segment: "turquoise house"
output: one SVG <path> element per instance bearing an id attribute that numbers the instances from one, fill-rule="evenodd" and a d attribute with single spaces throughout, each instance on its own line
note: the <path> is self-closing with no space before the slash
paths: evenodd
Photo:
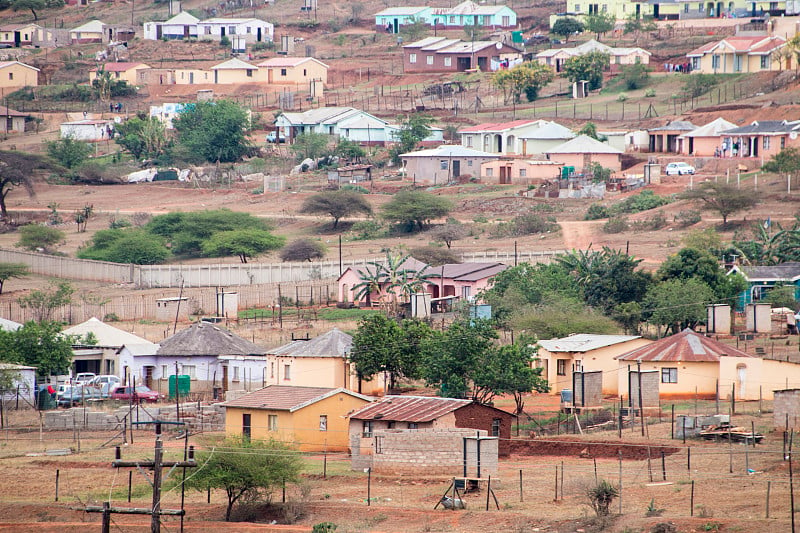
<path id="1" fill-rule="evenodd" d="M 428 24 L 432 24 L 432 8 L 423 6 L 418 6 L 414 7 L 394 7 L 385 9 L 375 14 L 375 24 L 378 30 L 389 31 L 389 33 L 399 33 L 400 28 L 404 25 L 411 24 L 416 21 L 422 21 Z"/>
<path id="2" fill-rule="evenodd" d="M 417 21 L 422 21 L 426 24 L 444 29 L 459 28 L 466 26 L 477 26 L 489 28 L 515 28 L 517 24 L 517 15 L 512 9 L 504 5 L 481 5 L 470 0 L 466 0 L 453 7 L 447 8 L 435 8 L 419 6 L 407 7 L 394 7 L 385 9 L 375 14 L 375 21 L 376 29 L 397 34 L 402 26 Z"/>
<path id="3" fill-rule="evenodd" d="M 769 266 L 758 266 L 736 265 L 728 273 L 740 273 L 748 283 L 748 288 L 739 295 L 737 302 L 737 309 L 743 309 L 746 304 L 757 303 L 762 300 L 771 289 L 777 286 L 793 285 L 795 299 L 800 299 L 800 262 L 788 262 Z"/>

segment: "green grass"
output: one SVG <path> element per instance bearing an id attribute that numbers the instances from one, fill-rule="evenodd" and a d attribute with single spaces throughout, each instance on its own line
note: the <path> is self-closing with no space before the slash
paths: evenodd
<path id="1" fill-rule="evenodd" d="M 357 320 L 363 317 L 373 315 L 379 312 L 379 311 L 372 309 L 362 309 L 356 308 L 350 309 L 328 308 L 323 308 L 318 313 L 318 317 L 323 320 L 330 321 L 348 321 Z"/>

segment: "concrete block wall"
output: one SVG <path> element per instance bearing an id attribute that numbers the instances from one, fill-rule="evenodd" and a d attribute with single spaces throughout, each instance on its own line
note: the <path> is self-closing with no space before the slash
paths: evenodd
<path id="1" fill-rule="evenodd" d="M 659 395 L 660 372 L 656 371 L 641 371 L 642 400 L 643 408 L 656 408 L 660 406 Z M 630 405 L 635 408 L 639 408 L 639 381 L 636 370 L 632 370 L 629 374 Z"/>
<path id="2" fill-rule="evenodd" d="M 785 390 L 778 390 L 774 391 L 773 409 L 774 417 L 774 427 L 781 430 L 786 429 L 796 429 L 800 428 L 800 389 L 787 389 Z M 788 428 L 786 428 L 787 422 L 788 417 Z"/>
<path id="3" fill-rule="evenodd" d="M 44 423 L 46 428 L 67 430 L 76 427 L 104 430 L 122 429 L 125 417 L 129 412 L 128 408 L 119 408 L 111 412 L 94 410 L 79 407 L 63 410 L 45 411 Z M 198 410 L 197 403 L 189 403 L 181 405 L 181 421 L 186 422 L 192 431 L 207 430 L 219 430 L 224 429 L 225 417 L 225 411 L 219 404 L 207 405 L 201 405 Z M 169 421 L 177 421 L 176 407 L 150 407 L 140 406 L 131 412 L 130 420 L 134 422 L 151 422 L 156 420 Z"/>
<path id="4" fill-rule="evenodd" d="M 585 407 L 597 407 L 602 405 L 602 377 L 603 375 L 601 371 L 593 371 L 591 372 L 579 372 L 573 373 L 573 378 L 574 382 L 573 391 L 576 406 Z"/>

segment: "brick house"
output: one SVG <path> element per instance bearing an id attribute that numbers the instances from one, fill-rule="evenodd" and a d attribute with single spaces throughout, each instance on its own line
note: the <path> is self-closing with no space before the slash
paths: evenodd
<path id="1" fill-rule="evenodd" d="M 390 395 L 351 414 L 349 428 L 351 448 L 360 449 L 374 447 L 373 433 L 377 430 L 402 429 L 439 429 L 466 428 L 486 431 L 488 436 L 499 438 L 499 456 L 509 455 L 509 441 L 511 437 L 511 426 L 515 416 L 510 413 L 494 407 L 477 403 L 467 399 L 411 396 L 396 396 Z"/>
<path id="2" fill-rule="evenodd" d="M 449 39 L 445 37 L 428 37 L 419 41 L 403 46 L 403 65 L 405 73 L 420 72 L 462 72 L 475 69 L 482 71 L 494 71 L 509 67 L 521 62 L 522 58 L 521 50 L 499 41 L 463 41 L 459 39 Z"/>

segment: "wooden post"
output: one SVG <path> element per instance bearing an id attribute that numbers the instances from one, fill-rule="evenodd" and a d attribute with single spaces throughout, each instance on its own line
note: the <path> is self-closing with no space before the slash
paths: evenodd
<path id="1" fill-rule="evenodd" d="M 558 501 L 558 467 L 556 464 L 555 469 L 555 474 L 554 497 L 554 501 Z"/>
<path id="2" fill-rule="evenodd" d="M 59 502 L 59 486 L 60 470 L 58 469 L 56 470 L 55 485 L 55 502 Z"/>
<path id="3" fill-rule="evenodd" d="M 674 439 L 675 421 L 675 411 L 674 404 L 672 404 L 671 407 L 671 438 Z"/>
<path id="4" fill-rule="evenodd" d="M 326 479 L 327 467 L 327 452 L 324 452 L 323 459 L 323 479 Z"/>
<path id="5" fill-rule="evenodd" d="M 110 505 L 108 501 L 103 502 L 102 521 L 101 529 L 102 533 L 110 533 Z"/>
<path id="6" fill-rule="evenodd" d="M 793 435 L 790 434 L 788 454 L 789 458 L 789 478 L 790 500 L 791 523 L 791 527 L 792 533 L 795 533 L 796 529 L 795 518 L 795 508 L 794 495 L 793 482 L 792 449 L 792 440 Z"/>
<path id="7" fill-rule="evenodd" d="M 663 482 L 667 480 L 666 472 L 665 457 L 665 453 L 662 449 L 661 454 L 662 470 L 662 474 Z"/>
<path id="8" fill-rule="evenodd" d="M 520 502 L 523 502 L 523 472 L 521 468 L 519 471 L 519 484 Z"/>
<path id="9" fill-rule="evenodd" d="M 622 478 L 622 451 L 618 449 L 619 467 L 619 479 L 618 483 L 619 487 L 618 491 L 619 503 L 619 514 L 622 515 L 622 485 L 623 487 Z"/>
<path id="10" fill-rule="evenodd" d="M 489 509 L 489 504 L 491 492 L 491 475 L 488 476 L 487 487 L 486 503 L 485 510 L 488 511 Z"/>
<path id="11" fill-rule="evenodd" d="M 367 469 L 368 476 L 367 497 L 367 505 L 371 507 L 371 468 Z M 455 509 L 455 496 L 453 504 L 453 505 Z M 454 483 L 454 495 L 455 493 L 455 481 Z"/>
<path id="12" fill-rule="evenodd" d="M 691 482 L 690 509 L 690 516 L 694 516 L 694 500 L 695 482 L 693 479 Z"/>
<path id="13" fill-rule="evenodd" d="M 597 485 L 598 481 L 597 463 L 596 461 L 596 457 L 593 457 L 594 471 L 595 482 Z"/>
<path id="14" fill-rule="evenodd" d="M 653 477 L 651 459 L 651 450 L 649 446 L 648 445 L 647 452 L 648 453 L 647 460 L 647 465 L 649 478 L 649 482 L 653 483 Z"/>
<path id="15" fill-rule="evenodd" d="M 127 500 L 129 504 L 131 502 L 132 488 L 132 471 L 133 470 L 129 471 L 128 482 L 128 489 Z"/>
<path id="16" fill-rule="evenodd" d="M 770 493 L 771 491 L 771 481 L 767 481 L 766 506 L 765 504 L 766 515 L 765 518 L 769 518 Z"/>
<path id="17" fill-rule="evenodd" d="M 690 471 L 691 471 L 691 447 L 688 447 L 687 450 L 687 470 Z"/>
<path id="18" fill-rule="evenodd" d="M 562 460 L 561 465 L 561 469 L 560 490 L 560 498 L 563 499 L 563 495 L 564 475 L 564 463 Z"/>

